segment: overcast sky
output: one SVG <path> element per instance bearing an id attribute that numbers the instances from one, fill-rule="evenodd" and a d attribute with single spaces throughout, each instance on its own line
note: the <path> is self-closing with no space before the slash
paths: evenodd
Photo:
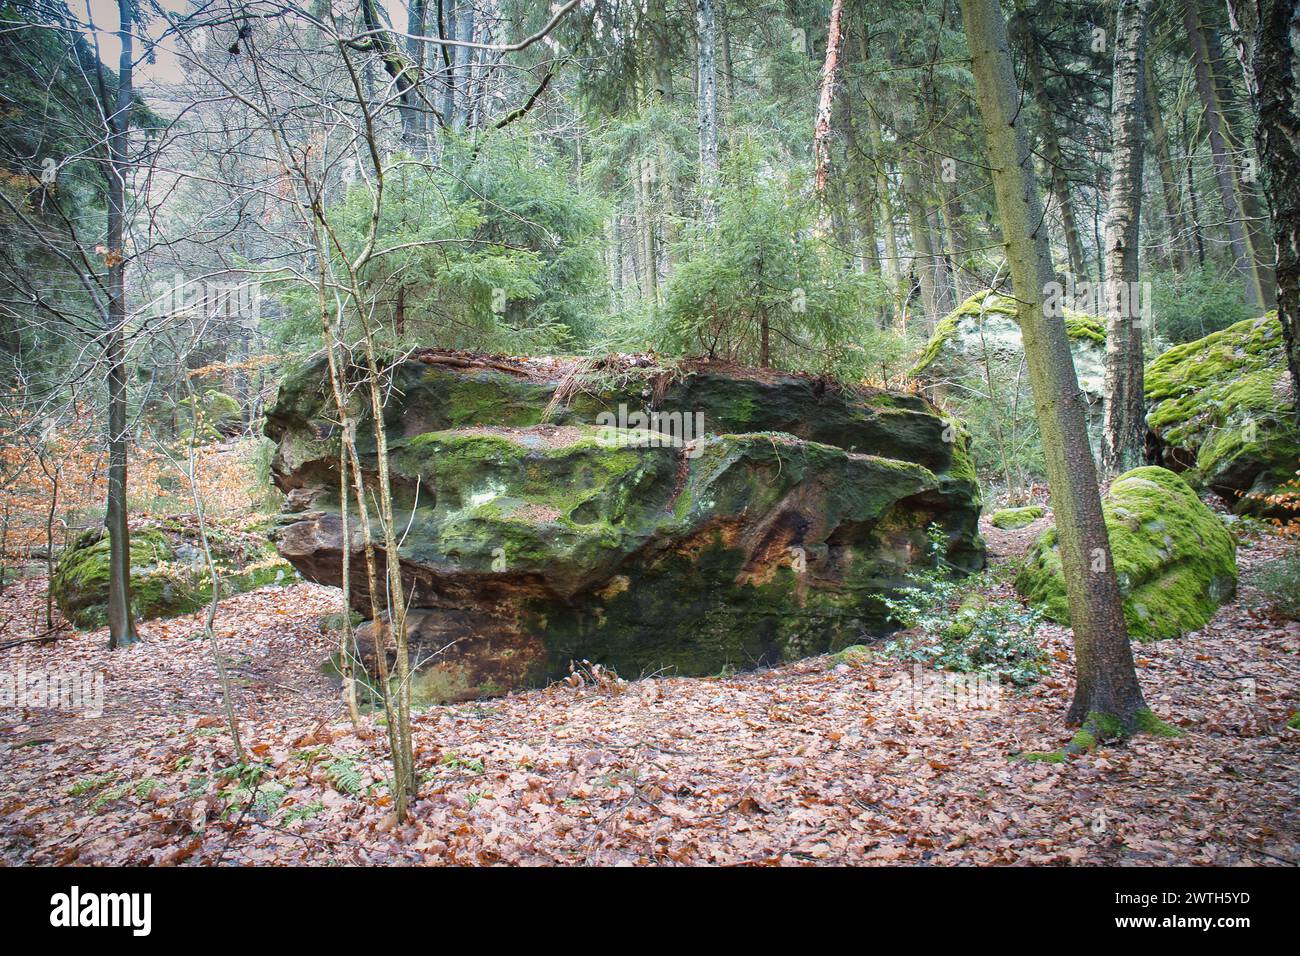
<path id="1" fill-rule="evenodd" d="M 75 16 L 85 20 L 88 16 L 94 24 L 102 58 L 107 65 L 116 71 L 120 54 L 120 45 L 116 34 L 119 24 L 117 0 L 68 0 L 69 7 Z M 156 50 L 156 63 L 150 64 L 143 61 L 139 43 L 137 46 L 137 70 L 141 80 L 165 83 L 178 80 L 181 76 L 175 52 L 176 38 L 168 38 Z M 406 0 L 380 0 L 395 25 L 404 29 L 406 21 Z M 192 0 L 155 0 L 164 10 L 181 13 L 194 8 Z M 165 24 L 160 22 L 150 26 L 148 34 L 157 38 L 165 31 Z"/>

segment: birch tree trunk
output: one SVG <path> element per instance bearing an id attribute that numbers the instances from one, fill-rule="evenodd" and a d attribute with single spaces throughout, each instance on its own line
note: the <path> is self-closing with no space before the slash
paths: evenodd
<path id="1" fill-rule="evenodd" d="M 1107 399 L 1101 455 L 1104 469 L 1113 476 L 1142 464 L 1145 444 L 1145 409 L 1143 391 L 1143 341 L 1140 317 L 1136 314 L 1145 111 L 1145 46 L 1150 0 L 1120 0 L 1117 17 L 1112 104 L 1112 141 L 1111 174 L 1104 239 L 1106 267 L 1107 335 L 1103 388 Z"/>
<path id="2" fill-rule="evenodd" d="M 717 132 L 716 32 L 713 0 L 697 0 L 698 64 L 699 81 L 698 118 L 701 216 L 708 225 L 715 225 L 717 220 L 716 194 L 719 166 Z"/>
<path id="3" fill-rule="evenodd" d="M 1019 314 L 1029 377 L 1041 433 L 1074 637 L 1077 684 L 1068 720 L 1083 724 L 1101 739 L 1137 729 L 1146 708 L 1136 674 L 1108 540 L 1086 427 L 1085 402 L 1076 378 L 1063 316 L 1049 313 L 1044 306 L 1044 287 L 1055 280 L 1032 158 L 999 0 L 960 0 L 987 144 L 989 162 Z"/>

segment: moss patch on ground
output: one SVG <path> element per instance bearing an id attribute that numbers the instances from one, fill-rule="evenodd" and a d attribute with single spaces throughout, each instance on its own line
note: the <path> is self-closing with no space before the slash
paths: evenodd
<path id="1" fill-rule="evenodd" d="M 1002 509 L 994 512 L 989 521 L 994 527 L 1004 530 L 1016 530 L 1027 526 L 1047 514 L 1045 508 L 1039 505 L 1030 505 L 1030 506 Z"/>
<path id="2" fill-rule="evenodd" d="M 1175 637 L 1204 626 L 1213 617 L 1214 611 L 1236 591 L 1236 540 L 1184 480 L 1166 469 L 1150 466 L 1132 470 L 1115 481 L 1102 504 L 1120 588 L 1125 597 L 1125 614 L 1131 637 L 1143 641 Z M 1048 528 L 1033 546 L 1016 581 L 1016 588 L 1052 619 L 1068 625 L 1069 619 L 1056 528 Z"/>

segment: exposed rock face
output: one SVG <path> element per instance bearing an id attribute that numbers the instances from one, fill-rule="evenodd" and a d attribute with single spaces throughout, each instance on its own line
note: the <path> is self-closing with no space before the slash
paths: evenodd
<path id="1" fill-rule="evenodd" d="M 188 614 L 207 606 L 212 596 L 211 578 L 194 519 L 172 518 L 135 528 L 131 531 L 131 587 L 134 612 L 141 620 Z M 107 625 L 109 539 L 103 528 L 85 532 L 62 553 L 51 581 L 51 591 L 63 615 L 78 628 L 95 628 Z M 297 580 L 297 573 L 267 544 L 265 534 L 237 531 L 209 522 L 207 529 L 210 547 L 220 576 L 222 595 L 227 596 L 274 584 L 288 584 Z"/>
<path id="2" fill-rule="evenodd" d="M 1159 461 L 1175 471 L 1186 471 L 1189 482 L 1205 486 L 1226 498 L 1239 513 L 1287 515 L 1268 499 L 1300 468 L 1300 437 L 1294 423 L 1295 400 L 1286 364 L 1280 323 L 1275 312 L 1257 319 L 1243 321 L 1198 340 L 1172 348 L 1148 364 L 1144 377 L 1148 410 L 1147 421 Z"/>
<path id="3" fill-rule="evenodd" d="M 662 670 L 685 675 L 707 675 L 839 649 L 890 629 L 881 595 L 906 584 L 901 572 L 927 556 L 926 527 L 937 522 L 949 536 L 949 558 L 972 570 L 983 564 L 983 546 L 977 534 L 978 492 L 960 436 L 925 400 L 908 394 L 847 392 L 813 379 L 700 364 L 669 372 L 637 359 L 609 362 L 577 389 L 572 362 L 493 360 L 427 351 L 397 365 L 387 413 L 396 512 L 408 519 L 400 558 L 413 609 L 409 618 L 419 701 L 462 700 L 545 683 L 568 672 L 569 661 L 589 659 L 631 678 Z M 286 515 L 280 550 L 310 580 L 338 585 L 344 551 L 351 560 L 355 608 L 368 614 L 362 540 L 343 543 L 336 488 L 338 445 L 319 364 L 284 382 L 266 430 L 279 444 L 273 473 L 299 513 Z M 663 432 L 682 422 L 692 423 L 688 443 L 670 441 Z M 659 412 L 659 430 L 643 428 L 638 414 Z M 363 422 L 359 440 L 373 449 L 371 427 Z M 358 634 L 368 654 L 370 627 Z"/>
<path id="4" fill-rule="evenodd" d="M 1236 540 L 1215 514 L 1201 502 L 1184 480 L 1164 468 L 1151 466 L 1135 469 L 1115 479 L 1102 505 L 1121 591 L 1125 596 L 1125 614 L 1131 637 L 1145 641 L 1175 637 L 1206 625 L 1219 605 L 1231 597 L 1237 587 Z M 1016 583 L 1017 589 L 1042 609 L 1049 618 L 1068 625 L 1069 617 L 1055 527 L 1046 530 L 1030 551 Z"/>
<path id="5" fill-rule="evenodd" d="M 973 377 L 983 385 L 985 358 L 992 364 L 996 381 L 1013 381 L 1004 373 L 1007 367 L 1017 368 L 1024 363 L 1023 345 L 1014 300 L 986 289 L 972 295 L 939 323 L 911 374 L 929 383 L 934 396 L 946 396 L 952 384 Z M 1104 379 L 1105 323 L 1103 319 L 1065 309 L 1065 321 L 1077 378 L 1089 404 L 1089 429 L 1094 449 L 1098 447 L 1104 416 L 1103 383 Z"/>

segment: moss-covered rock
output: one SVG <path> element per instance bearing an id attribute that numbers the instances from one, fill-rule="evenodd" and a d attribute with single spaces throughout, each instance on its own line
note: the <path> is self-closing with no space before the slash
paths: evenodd
<path id="1" fill-rule="evenodd" d="M 195 522 L 188 518 L 169 518 L 131 530 L 131 585 L 133 610 L 139 619 L 171 617 L 199 610 L 211 602 L 211 581 Z M 107 625 L 110 540 L 104 529 L 93 529 L 80 535 L 61 555 L 51 582 L 51 591 L 62 613 L 76 627 L 88 629 Z M 239 593 L 274 584 L 288 584 L 298 579 L 295 571 L 276 551 L 264 532 L 237 530 L 209 522 L 209 542 L 217 564 L 223 596 Z"/>
<path id="2" fill-rule="evenodd" d="M 1001 509 L 993 513 L 989 521 L 994 527 L 1004 530 L 1016 530 L 1027 526 L 1045 515 L 1045 509 L 1039 505 L 1029 505 L 1029 506 Z"/>
<path id="3" fill-rule="evenodd" d="M 978 496 L 959 431 L 916 395 L 846 390 L 803 376 L 695 364 L 658 379 L 617 372 L 606 382 L 553 401 L 573 366 L 478 358 L 466 367 L 448 364 L 446 353 L 431 353 L 394 369 L 401 384 L 387 413 L 396 510 L 409 517 L 400 556 L 409 599 L 413 657 L 423 662 L 413 687 L 423 702 L 466 699 L 544 683 L 567 674 L 570 660 L 589 659 L 629 677 L 660 671 L 702 676 L 836 650 L 891 629 L 883 596 L 908 583 L 904 571 L 914 562 L 931 560 L 925 529 L 937 523 L 949 537 L 948 559 L 973 570 L 984 562 L 977 530 Z M 337 585 L 344 551 L 352 563 L 355 607 L 368 611 L 362 541 L 342 541 L 329 408 L 321 389 L 300 376 L 287 382 L 268 420 L 279 445 L 275 476 L 299 506 L 281 533 L 280 551 L 310 579 Z M 685 444 L 630 419 L 629 412 L 677 415 L 694 429 Z M 374 664 L 373 626 L 358 633 L 367 663 Z M 368 421 L 357 429 L 370 467 Z"/>
<path id="4" fill-rule="evenodd" d="M 1002 376 L 1006 365 L 1020 366 L 1024 357 L 1016 303 L 1012 298 L 984 289 L 970 296 L 938 324 L 910 374 L 928 384 L 927 392 L 941 398 L 948 394 L 951 383 L 974 377 L 983 383 L 985 359 L 994 364 L 997 376 Z M 1105 343 L 1105 322 L 1102 318 L 1066 309 L 1065 322 L 1079 384 L 1089 403 L 1089 428 L 1096 448 L 1104 418 L 1103 388 Z"/>
<path id="5" fill-rule="evenodd" d="M 1212 618 L 1216 608 L 1234 594 L 1237 581 L 1235 538 L 1181 477 L 1161 467 L 1149 466 L 1132 470 L 1116 479 L 1102 504 L 1131 638 L 1145 641 L 1173 637 L 1201 628 Z M 1030 551 L 1016 582 L 1017 589 L 1054 621 L 1070 623 L 1055 527 L 1047 529 Z"/>
<path id="6" fill-rule="evenodd" d="M 200 440 L 211 440 L 240 433 L 244 427 L 242 406 L 235 397 L 215 389 L 208 389 L 201 394 L 184 399 L 181 403 L 187 410 L 192 426 L 196 425 Z M 193 434 L 193 426 L 182 430 L 182 437 L 188 437 Z"/>
<path id="7" fill-rule="evenodd" d="M 1280 510 L 1268 499 L 1295 475 L 1300 459 L 1300 437 L 1294 421 L 1295 399 L 1288 374 L 1280 323 L 1275 312 L 1259 318 L 1243 321 L 1198 340 L 1171 348 L 1149 364 L 1145 372 L 1145 388 L 1148 407 L 1147 423 L 1163 465 L 1187 473 L 1188 480 L 1224 496 L 1238 513 L 1273 514 Z"/>

